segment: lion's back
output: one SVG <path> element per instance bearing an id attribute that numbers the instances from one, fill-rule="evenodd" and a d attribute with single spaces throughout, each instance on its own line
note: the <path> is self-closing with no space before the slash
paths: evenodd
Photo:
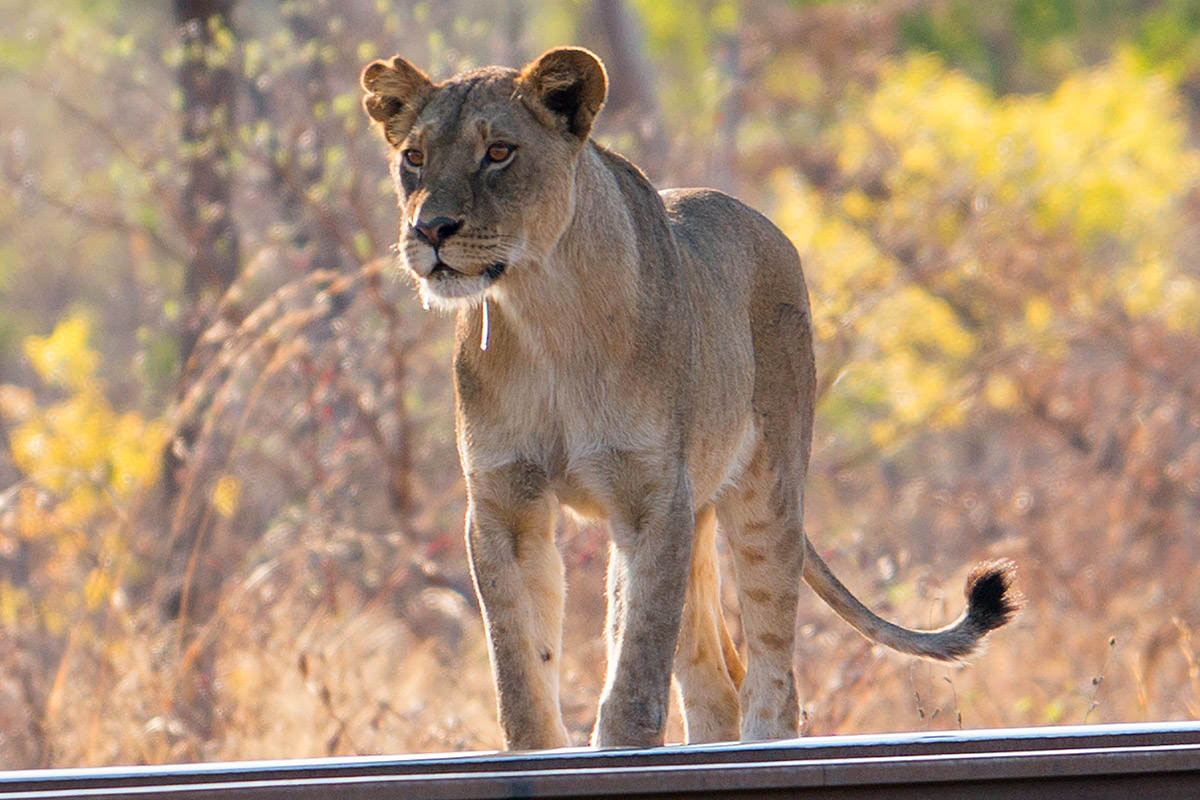
<path id="1" fill-rule="evenodd" d="M 661 190 L 669 222 L 693 286 L 693 299 L 701 304 L 717 302 L 734 314 L 749 315 L 752 297 L 768 295 L 781 301 L 808 304 L 799 256 L 793 244 L 779 228 L 761 213 L 726 193 L 708 187 Z"/>
<path id="2" fill-rule="evenodd" d="M 784 233 L 762 213 L 721 191 L 709 188 L 662 189 L 661 193 L 672 230 L 683 251 L 682 255 L 699 259 L 701 268 L 728 273 L 733 281 L 761 272 L 800 273 L 800 261 L 794 246 Z"/>

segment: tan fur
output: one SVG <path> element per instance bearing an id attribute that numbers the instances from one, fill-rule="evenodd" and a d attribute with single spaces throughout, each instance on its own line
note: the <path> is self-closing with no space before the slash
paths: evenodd
<path id="1" fill-rule="evenodd" d="M 831 574 L 803 536 L 803 486 L 810 453 L 815 381 L 808 299 L 797 253 L 784 235 L 760 214 L 718 191 L 694 189 L 656 193 L 638 168 L 587 138 L 607 91 L 603 65 L 586 50 L 560 47 L 518 71 L 487 67 L 435 84 L 403 58 L 374 62 L 363 71 L 364 107 L 388 142 L 401 208 L 400 253 L 427 303 L 457 311 L 455 371 L 457 441 L 468 492 L 467 536 L 473 574 L 489 639 L 502 729 L 510 749 L 568 745 L 558 701 L 564 571 L 553 541 L 555 504 L 610 522 L 611 536 L 607 621 L 608 669 L 593 738 L 595 745 L 651 746 L 662 743 L 672 671 L 680 691 L 689 741 L 796 736 L 799 717 L 792 672 L 794 618 L 801 576 L 858 629 L 889 646 L 935 658 L 959 658 L 1012 613 L 1008 565 L 992 565 L 975 576 L 968 610 L 956 624 L 929 634 L 891 626 L 868 612 Z M 721 615 L 714 529 L 718 524 L 730 542 L 737 573 L 747 650 L 744 668 Z"/>

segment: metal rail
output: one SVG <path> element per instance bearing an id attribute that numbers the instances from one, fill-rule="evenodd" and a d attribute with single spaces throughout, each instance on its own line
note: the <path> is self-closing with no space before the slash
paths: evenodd
<path id="1" fill-rule="evenodd" d="M 449 800 L 453 798 L 839 798 L 1071 798 L 1200 798 L 1200 722 L 1186 722 L 809 738 L 782 742 L 674 747 L 632 751 L 569 750 L 527 754 L 461 754 L 434 756 L 380 757 L 138 767 L 0 772 L 0 800 L 23 798 L 127 798 L 189 800 L 293 798 Z"/>

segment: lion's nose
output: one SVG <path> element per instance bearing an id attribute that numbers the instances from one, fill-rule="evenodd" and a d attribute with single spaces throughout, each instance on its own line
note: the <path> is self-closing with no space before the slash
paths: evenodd
<path id="1" fill-rule="evenodd" d="M 416 236 L 431 246 L 436 248 L 449 237 L 458 231 L 462 226 L 463 220 L 453 220 L 447 217 L 441 216 L 429 220 L 415 223 L 411 226 Z"/>

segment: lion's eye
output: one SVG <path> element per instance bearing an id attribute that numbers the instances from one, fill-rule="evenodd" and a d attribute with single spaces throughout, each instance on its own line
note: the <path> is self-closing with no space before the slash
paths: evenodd
<path id="1" fill-rule="evenodd" d="M 424 163 L 424 155 L 420 150 L 409 148 L 402 151 L 402 157 L 406 166 L 416 169 L 422 167 Z"/>
<path id="2" fill-rule="evenodd" d="M 505 161 L 511 157 L 517 148 L 513 145 L 502 142 L 496 142 L 489 145 L 486 154 L 486 160 L 491 163 L 500 163 Z"/>

